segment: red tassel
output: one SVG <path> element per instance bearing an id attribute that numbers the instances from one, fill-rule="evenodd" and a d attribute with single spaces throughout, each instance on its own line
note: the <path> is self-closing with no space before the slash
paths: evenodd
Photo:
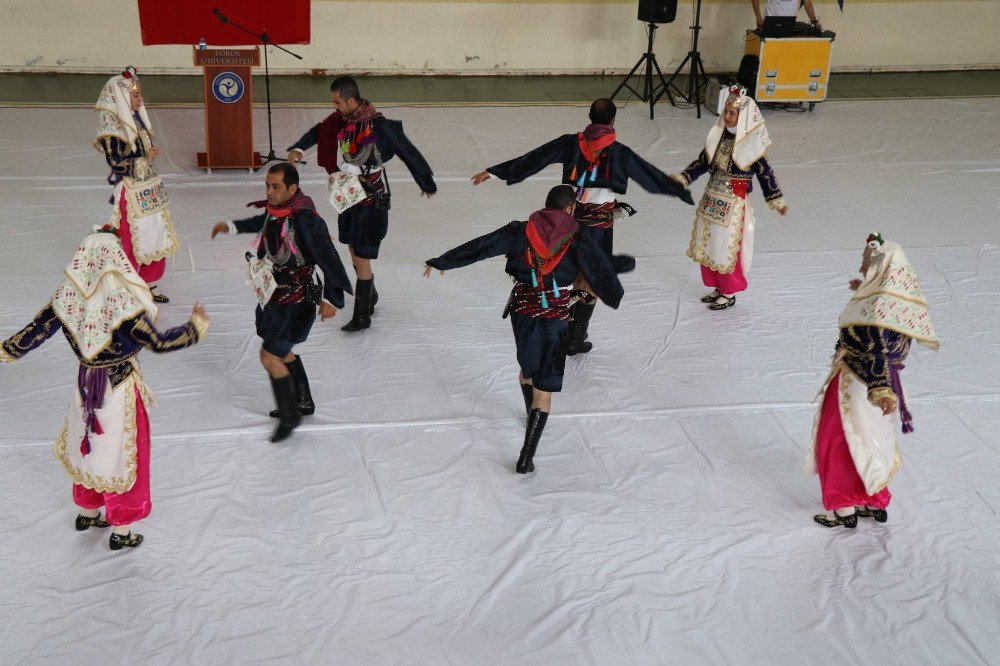
<path id="1" fill-rule="evenodd" d="M 103 435 L 104 433 L 103 429 L 95 415 L 91 426 L 91 430 L 94 434 L 99 435 Z"/>
<path id="2" fill-rule="evenodd" d="M 577 167 L 575 164 L 570 175 L 570 180 L 574 182 L 575 183 L 577 179 L 578 176 Z"/>
<path id="3" fill-rule="evenodd" d="M 81 442 L 80 449 L 81 454 L 84 456 L 88 455 L 91 451 L 91 448 L 88 436 L 85 435 Z"/>

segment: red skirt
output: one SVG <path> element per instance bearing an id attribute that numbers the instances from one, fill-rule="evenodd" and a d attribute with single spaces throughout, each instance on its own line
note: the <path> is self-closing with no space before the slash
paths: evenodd
<path id="1" fill-rule="evenodd" d="M 864 483 L 858 474 L 850 452 L 842 424 L 839 401 L 839 388 L 840 372 L 830 382 L 825 392 L 816 439 L 815 452 L 817 467 L 821 486 L 823 503 L 825 510 L 834 510 L 857 506 L 868 506 L 885 509 L 892 498 L 887 487 L 871 496 L 866 492 Z"/>

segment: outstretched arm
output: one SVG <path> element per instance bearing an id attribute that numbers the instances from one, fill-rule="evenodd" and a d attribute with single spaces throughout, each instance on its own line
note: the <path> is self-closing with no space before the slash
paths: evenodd
<path id="1" fill-rule="evenodd" d="M 698 158 L 695 160 L 677 176 L 683 186 L 688 187 L 698 178 L 709 170 L 710 164 L 706 153 L 703 149 L 699 154 Z"/>
<path id="2" fill-rule="evenodd" d="M 465 243 L 445 253 L 439 257 L 425 261 L 427 266 L 443 271 L 467 266 L 482 260 L 511 253 L 514 245 L 516 223 L 511 223 L 499 229 Z"/>
<path id="3" fill-rule="evenodd" d="M 209 325 L 209 320 L 200 304 L 195 304 L 191 319 L 183 325 L 161 331 L 157 329 L 149 318 L 144 313 L 131 321 L 131 327 L 126 332 L 139 344 L 156 353 L 164 353 L 186 348 L 195 345 L 203 339 L 207 332 Z"/>
<path id="4" fill-rule="evenodd" d="M 576 259 L 587 284 L 588 289 L 609 306 L 617 309 L 624 294 L 624 290 L 617 276 L 615 266 L 595 240 L 590 236 L 581 234 L 575 241 Z"/>
<path id="5" fill-rule="evenodd" d="M 521 156 L 488 168 L 485 172 L 504 181 L 509 185 L 518 183 L 536 174 L 548 166 L 558 163 L 562 165 L 567 155 L 567 148 L 571 141 L 575 142 L 575 135 L 566 134 L 546 143 Z"/>
<path id="6" fill-rule="evenodd" d="M 62 325 L 50 303 L 39 312 L 27 326 L 0 344 L 0 362 L 12 362 L 19 359 L 42 344 L 61 329 Z"/>
<path id="7" fill-rule="evenodd" d="M 402 160 L 411 174 L 421 191 L 428 194 L 433 194 L 437 192 L 437 186 L 433 179 L 433 172 L 425 159 L 404 133 L 401 122 L 395 121 L 383 121 L 381 128 L 385 140 L 390 144 L 392 152 Z"/>
<path id="8" fill-rule="evenodd" d="M 640 157 L 627 147 L 622 146 L 624 163 L 627 176 L 636 182 L 647 192 L 678 197 L 690 205 L 694 203 L 691 194 L 686 188 L 653 165 Z"/>
<path id="9" fill-rule="evenodd" d="M 258 214 L 260 215 L 242 219 L 217 223 L 213 228 L 211 234 L 213 240 L 218 234 L 235 233 L 259 233 L 262 231 L 267 218 L 267 213 Z"/>
<path id="10" fill-rule="evenodd" d="M 315 146 L 318 142 L 320 124 L 317 124 L 311 128 L 294 144 L 288 148 L 288 154 L 287 161 L 292 162 L 300 162 L 305 151 Z"/>

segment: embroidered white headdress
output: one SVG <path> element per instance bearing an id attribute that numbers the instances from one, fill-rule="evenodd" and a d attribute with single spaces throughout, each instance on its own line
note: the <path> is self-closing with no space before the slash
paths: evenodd
<path id="1" fill-rule="evenodd" d="M 915 270 L 898 244 L 886 241 L 876 232 L 868 236 L 866 252 L 870 252 L 870 260 L 862 282 L 840 317 L 838 325 L 842 328 L 857 325 L 874 325 L 901 333 L 936 351 L 940 344 L 929 315 L 926 300 L 923 296 Z"/>
<path id="2" fill-rule="evenodd" d="M 72 336 L 83 359 L 92 359 L 108 346 L 116 329 L 124 322 L 144 313 L 153 321 L 157 318 L 157 309 L 148 286 L 132 266 L 116 234 L 96 231 L 86 237 L 65 271 L 65 278 L 52 297 L 52 306 L 67 332 Z"/>
<path id="3" fill-rule="evenodd" d="M 764 155 L 771 142 L 760 110 L 755 101 L 747 95 L 744 87 L 732 86 L 725 104 L 738 109 L 739 115 L 735 130 L 735 140 L 732 156 L 733 162 L 741 169 L 746 170 Z M 706 151 L 709 161 L 713 159 L 717 148 L 726 131 L 724 116 L 720 115 L 717 122 L 709 132 L 706 142 Z"/>
<path id="4" fill-rule="evenodd" d="M 106 83 L 95 106 L 99 114 L 99 123 L 96 137 L 93 145 L 99 151 L 104 150 L 100 142 L 107 137 L 115 137 L 126 143 L 129 148 L 134 150 L 139 131 L 131 108 L 130 95 L 131 91 L 142 87 L 134 67 L 127 67 L 121 74 L 111 77 Z M 152 132 L 150 122 L 144 104 L 137 111 L 148 131 Z"/>

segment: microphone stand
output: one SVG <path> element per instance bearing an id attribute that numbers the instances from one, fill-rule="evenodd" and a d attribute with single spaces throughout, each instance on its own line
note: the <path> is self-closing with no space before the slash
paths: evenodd
<path id="1" fill-rule="evenodd" d="M 282 161 L 275 153 L 273 145 L 272 114 L 270 92 L 270 82 L 267 46 L 270 45 L 300 60 L 302 57 L 277 44 L 273 43 L 265 30 L 258 34 L 223 15 L 217 7 L 212 11 L 222 24 L 228 24 L 252 36 L 262 44 L 264 48 L 266 100 L 268 122 L 269 152 L 266 158 L 262 160 L 261 165 L 265 164 L 271 161 Z"/>

